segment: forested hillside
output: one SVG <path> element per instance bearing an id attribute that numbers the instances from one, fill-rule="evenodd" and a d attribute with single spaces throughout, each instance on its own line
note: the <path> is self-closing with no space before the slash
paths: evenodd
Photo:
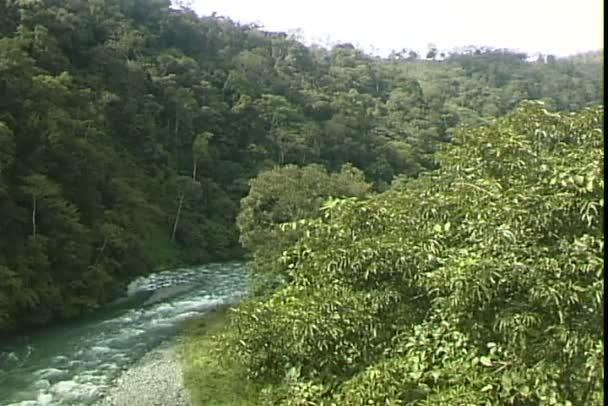
<path id="1" fill-rule="evenodd" d="M 386 60 L 367 55 L 345 43 L 330 50 L 305 46 L 283 34 L 268 33 L 218 17 L 198 18 L 193 12 L 171 10 L 167 0 L 23 0 L 0 2 L 0 332 L 80 315 L 115 297 L 130 279 L 161 266 L 227 259 L 242 255 L 235 221 L 241 199 L 249 192 L 248 180 L 276 165 L 318 163 L 334 174 L 348 163 L 359 169 L 376 191 L 386 190 L 396 175 L 412 177 L 437 166 L 432 156 L 438 145 L 450 141 L 457 126 L 483 124 L 510 111 L 523 99 L 544 99 L 549 107 L 559 110 L 578 110 L 602 99 L 600 55 L 526 62 L 525 55 L 500 50 L 478 49 L 436 60 L 396 54 Z"/>

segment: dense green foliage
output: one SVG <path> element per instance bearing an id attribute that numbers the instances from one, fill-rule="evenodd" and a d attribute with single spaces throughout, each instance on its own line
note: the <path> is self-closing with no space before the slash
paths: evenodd
<path id="1" fill-rule="evenodd" d="M 198 319 L 188 322 L 184 329 L 178 348 L 180 357 L 185 367 L 184 374 L 184 383 L 189 392 L 190 398 L 194 405 L 232 406 L 259 406 L 257 399 L 259 390 L 252 382 L 247 381 L 246 375 L 239 365 L 231 361 L 224 360 L 219 353 L 222 349 L 217 340 L 218 336 L 227 328 L 228 314 L 228 308 L 215 308 Z"/>
<path id="2" fill-rule="evenodd" d="M 240 234 L 240 241 L 244 248 L 253 253 L 249 266 L 249 270 L 257 274 L 256 282 L 258 286 L 253 289 L 257 294 L 273 289 L 276 283 L 284 282 L 288 276 L 277 269 L 275 258 L 301 237 L 296 227 L 296 223 L 320 216 L 320 210 L 327 199 L 338 198 L 360 198 L 365 196 L 371 191 L 371 185 L 365 181 L 364 173 L 348 164 L 344 165 L 341 171 L 329 174 L 322 165 L 313 164 L 303 167 L 293 165 L 287 165 L 262 172 L 250 182 L 249 194 L 241 202 L 241 210 L 237 218 L 237 224 Z"/>
<path id="3" fill-rule="evenodd" d="M 274 165 L 319 163 L 336 172 L 347 162 L 360 169 L 377 190 L 386 189 L 395 175 L 414 176 L 434 166 L 431 156 L 439 142 L 448 141 L 458 125 L 480 123 L 507 112 L 523 98 L 543 98 L 559 109 L 577 109 L 600 100 L 600 57 L 527 62 L 522 54 L 487 49 L 452 55 L 441 61 L 373 58 L 345 44 L 330 50 L 305 46 L 281 34 L 270 34 L 220 18 L 198 18 L 193 12 L 171 10 L 169 0 L 14 0 L 0 2 L 0 332 L 89 312 L 120 293 L 128 280 L 162 265 L 218 260 L 241 255 L 235 221 L 241 199 L 248 192 L 248 180 Z"/>
<path id="4" fill-rule="evenodd" d="M 269 296 L 251 299 L 237 307 L 232 330 L 223 336 L 226 358 L 238 359 L 252 381 L 266 386 L 261 395 L 267 404 L 296 405 L 405 405 L 503 404 L 532 405 L 598 405 L 603 403 L 604 308 L 603 249 L 604 172 L 603 106 L 574 113 L 550 113 L 542 102 L 527 102 L 511 114 L 479 128 L 459 130 L 453 142 L 438 153 L 440 169 L 405 182 L 397 182 L 391 190 L 364 200 L 345 200 L 326 209 L 324 217 L 298 223 L 302 237 L 281 256 L 274 259 L 292 279 Z"/>

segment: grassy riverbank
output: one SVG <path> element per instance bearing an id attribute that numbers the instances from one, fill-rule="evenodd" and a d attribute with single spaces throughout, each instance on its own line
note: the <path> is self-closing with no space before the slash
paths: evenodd
<path id="1" fill-rule="evenodd" d="M 229 317 L 229 311 L 227 307 L 212 311 L 195 320 L 188 322 L 179 341 L 178 350 L 184 370 L 184 384 L 191 396 L 193 405 L 240 406 L 258 405 L 256 387 L 248 382 L 238 365 L 224 359 L 220 359 L 217 349 L 217 337 L 228 325 Z"/>

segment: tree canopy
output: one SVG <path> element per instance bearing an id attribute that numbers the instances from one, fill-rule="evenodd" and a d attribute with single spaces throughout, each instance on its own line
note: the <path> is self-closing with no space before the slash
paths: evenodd
<path id="1" fill-rule="evenodd" d="M 269 33 L 219 17 L 199 17 L 189 9 L 171 10 L 169 0 L 39 0 L 1 2 L 0 16 L 0 332 L 82 315 L 119 295 L 131 279 L 160 267 L 234 258 L 243 255 L 236 223 L 240 199 L 248 194 L 250 178 L 277 165 L 321 165 L 334 174 L 348 163 L 362 172 L 375 191 L 386 190 L 397 175 L 412 179 L 436 166 L 433 156 L 439 145 L 450 141 L 457 127 L 489 122 L 528 98 L 542 99 L 558 110 L 575 110 L 600 102 L 602 58 L 585 57 L 527 62 L 517 53 L 499 50 L 449 55 L 441 61 L 414 58 L 374 58 L 349 45 L 327 49 L 306 46 L 282 33 Z"/>

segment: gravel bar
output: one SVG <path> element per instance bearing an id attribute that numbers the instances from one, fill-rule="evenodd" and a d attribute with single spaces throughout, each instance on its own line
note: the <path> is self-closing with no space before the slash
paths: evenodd
<path id="1" fill-rule="evenodd" d="M 113 386 L 96 405 L 101 406 L 190 406 L 189 397 L 183 385 L 182 368 L 175 347 L 175 342 L 171 341 L 160 345 L 148 353 L 140 360 L 127 370 L 115 381 Z"/>

